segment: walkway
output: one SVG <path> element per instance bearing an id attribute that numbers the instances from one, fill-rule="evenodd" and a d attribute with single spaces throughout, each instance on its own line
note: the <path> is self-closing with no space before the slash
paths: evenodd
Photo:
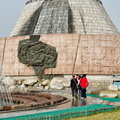
<path id="1" fill-rule="evenodd" d="M 0 113 L 0 118 L 5 118 L 6 116 L 9 117 L 18 116 L 32 114 L 45 112 L 49 111 L 53 111 L 63 109 L 76 107 L 88 105 L 93 104 L 100 104 L 111 105 L 120 106 L 120 100 L 119 102 L 115 102 L 105 101 L 96 97 L 92 97 L 88 96 L 87 99 L 88 100 L 75 100 L 71 99 L 71 93 L 70 89 L 66 89 L 64 90 L 53 90 L 45 91 L 43 92 L 47 93 L 45 92 L 53 94 L 58 94 L 66 97 L 70 100 L 69 101 L 63 104 L 58 105 L 46 108 L 42 108 L 41 110 L 41 108 L 37 109 L 22 111 L 20 111 L 5 113 Z"/>

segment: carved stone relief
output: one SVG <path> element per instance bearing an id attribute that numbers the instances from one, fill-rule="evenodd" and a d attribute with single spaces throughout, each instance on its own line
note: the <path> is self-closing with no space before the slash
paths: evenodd
<path id="1" fill-rule="evenodd" d="M 29 66 L 33 66 L 34 69 L 37 76 L 40 78 L 41 75 L 43 70 L 46 68 L 52 68 L 56 66 L 57 55 L 56 48 L 40 41 L 39 42 L 40 35 L 32 35 L 31 34 L 30 39 L 20 41 L 19 43 L 18 50 L 18 55 L 19 61 L 23 63 L 23 64 L 27 64 Z"/>

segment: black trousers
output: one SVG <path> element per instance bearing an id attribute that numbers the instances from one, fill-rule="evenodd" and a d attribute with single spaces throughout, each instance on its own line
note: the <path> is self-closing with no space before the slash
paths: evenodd
<path id="1" fill-rule="evenodd" d="M 71 88 L 72 93 L 72 97 L 75 97 L 76 94 L 78 94 L 78 89 L 76 88 Z"/>
<path id="2" fill-rule="evenodd" d="M 81 97 L 87 98 L 86 97 L 86 88 L 81 88 Z"/>

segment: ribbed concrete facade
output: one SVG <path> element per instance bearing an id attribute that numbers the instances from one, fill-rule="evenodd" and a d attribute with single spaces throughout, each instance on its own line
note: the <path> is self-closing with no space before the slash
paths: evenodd
<path id="1" fill-rule="evenodd" d="M 44 1 L 36 1 L 38 2 L 34 2 L 26 5 L 21 14 L 21 15 L 18 20 L 14 28 L 13 27 L 13 31 L 12 31 L 10 36 L 16 36 L 23 35 L 28 28 L 29 30 L 30 29 L 30 31 L 29 35 L 30 34 L 34 33 L 33 32 L 33 31 L 32 29 L 31 31 L 30 26 L 32 28 L 34 28 L 33 25 L 34 27 L 33 23 L 34 25 L 34 21 L 31 26 L 30 25 L 29 26 L 31 17 L 35 12 L 39 7 L 40 7 L 43 2 Z M 33 21 L 36 19 L 34 17 Z"/>
<path id="2" fill-rule="evenodd" d="M 12 31 L 10 36 L 17 36 L 35 34 L 42 34 L 61 33 L 70 33 L 89 34 L 105 34 L 118 35 L 119 33 L 106 12 L 100 0 L 58 0 L 48 1 L 44 1 L 40 0 L 42 1 L 35 1 L 28 4 L 25 7 L 13 30 Z"/>
<path id="3" fill-rule="evenodd" d="M 69 0 L 69 4 L 71 12 L 68 14 L 70 14 L 69 17 L 69 25 L 70 27 L 69 32 L 73 33 L 88 34 L 118 34 L 118 32 L 116 28 L 113 24 L 111 20 L 105 10 L 102 3 L 97 0 Z M 71 17 L 73 18 L 70 18 Z"/>

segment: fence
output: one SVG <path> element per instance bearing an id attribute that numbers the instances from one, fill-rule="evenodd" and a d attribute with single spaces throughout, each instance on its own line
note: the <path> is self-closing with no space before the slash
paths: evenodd
<path id="1" fill-rule="evenodd" d="M 96 104 L 90 104 L 92 105 L 80 106 L 82 107 L 77 107 L 66 109 L 59 110 L 47 112 L 40 113 L 27 115 L 14 117 L 4 118 L 1 119 L 3 120 L 56 120 L 67 119 L 73 117 L 83 116 L 90 115 L 94 113 L 100 112 L 111 111 L 117 108 L 113 105 Z"/>

